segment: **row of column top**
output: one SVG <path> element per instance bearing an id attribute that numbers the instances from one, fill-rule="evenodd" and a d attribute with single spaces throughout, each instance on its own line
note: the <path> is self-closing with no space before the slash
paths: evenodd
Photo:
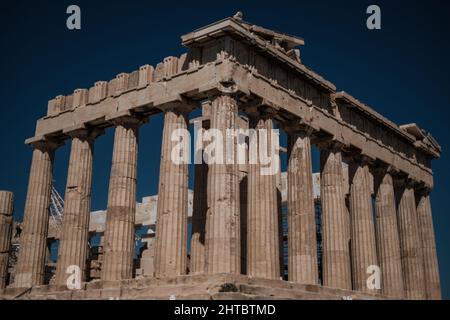
<path id="1" fill-rule="evenodd" d="M 254 74 L 249 65 L 242 65 L 233 57 L 225 54 L 210 63 L 202 64 L 188 53 L 178 57 L 167 57 L 154 68 L 147 64 L 130 73 L 121 73 L 110 81 L 99 81 L 89 89 L 76 89 L 72 95 L 57 97 L 49 101 L 47 116 L 38 120 L 34 137 L 28 139 L 26 143 L 33 143 L 39 140 L 54 137 L 65 140 L 67 133 L 77 128 L 70 128 L 73 123 L 78 121 L 85 125 L 98 125 L 103 128 L 115 125 L 112 120 L 130 113 L 147 117 L 177 105 L 186 113 L 197 107 L 201 99 L 206 99 L 220 95 L 235 95 L 240 111 L 247 112 L 249 103 L 255 105 L 262 101 L 278 120 L 284 122 L 288 119 L 303 118 L 306 121 L 294 120 L 294 128 L 303 122 L 312 126 L 321 134 L 325 131 L 338 141 L 356 145 L 370 154 L 388 162 L 395 161 L 398 167 L 407 172 L 416 179 L 432 186 L 431 164 L 429 155 L 430 146 L 424 145 L 422 140 L 409 133 L 410 129 L 403 129 L 372 112 L 367 130 L 347 119 L 342 118 L 337 111 L 337 103 L 349 103 L 359 112 L 367 112 L 368 108 L 361 107 L 353 100 L 347 101 L 348 94 L 327 93 L 327 100 L 329 104 L 325 107 L 314 104 L 311 100 L 297 93 L 258 73 Z M 380 121 L 391 125 L 386 127 L 390 137 L 383 139 L 371 133 L 371 127 L 375 128 Z M 241 68 L 241 72 L 247 72 L 247 82 L 234 73 L 234 68 Z M 266 83 L 256 83 L 262 78 L 273 86 L 260 92 Z M 415 150 L 412 155 L 404 150 L 404 145 Z M 292 103 L 299 104 L 293 109 Z M 251 91 L 250 82 L 254 84 Z"/>
<path id="2" fill-rule="evenodd" d="M 386 163 L 363 154 L 360 150 L 347 145 L 342 142 L 324 134 L 307 125 L 301 118 L 300 120 L 280 123 L 279 126 L 287 135 L 302 135 L 310 138 L 311 144 L 322 150 L 328 150 L 334 152 L 342 152 L 343 160 L 348 164 L 365 164 L 369 165 L 371 172 L 377 175 L 387 173 L 391 174 L 396 185 L 403 186 L 407 185 L 414 188 L 422 193 L 426 193 L 430 192 L 432 188 L 424 183 L 410 178 L 408 174 L 397 169 L 394 165 Z M 52 153 L 60 147 L 64 145 L 66 139 L 73 139 L 88 140 L 93 142 L 105 132 L 105 128 L 92 126 L 76 126 L 63 132 L 57 136 L 46 137 L 40 140 L 27 143 L 34 149 Z M 148 122 L 149 117 L 125 111 L 114 114 L 107 119 L 112 126 L 137 127 Z M 251 106 L 245 109 L 245 116 L 239 115 L 240 118 L 251 123 L 260 118 L 275 118 L 277 113 L 273 108 L 265 106 Z M 191 103 L 172 103 L 161 108 L 164 112 L 171 111 L 177 113 L 188 115 L 196 107 Z M 210 100 L 202 101 L 203 113 L 201 117 L 191 120 L 191 124 L 197 121 L 209 122 L 211 116 L 209 110 Z M 280 147 L 278 151 L 282 152 L 286 151 L 286 148 Z M 209 127 L 204 125 L 205 128 Z"/>

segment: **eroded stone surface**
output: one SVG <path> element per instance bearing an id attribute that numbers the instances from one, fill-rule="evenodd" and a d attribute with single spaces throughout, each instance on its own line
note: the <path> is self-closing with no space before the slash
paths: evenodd
<path id="1" fill-rule="evenodd" d="M 54 151 L 57 145 L 49 142 L 41 142 L 34 145 L 33 155 L 29 178 L 23 225 L 23 235 L 21 236 L 19 256 L 15 274 L 15 287 L 29 287 L 43 284 L 44 276 L 44 268 L 46 253 L 46 245 L 49 215 L 48 211 L 50 203 Z"/>
<path id="2" fill-rule="evenodd" d="M 68 300 L 146 299 L 157 300 L 182 299 L 191 300 L 189 299 L 227 300 L 231 299 L 254 300 L 281 299 L 297 300 L 301 299 L 310 300 L 341 300 L 345 299 L 364 300 L 372 300 L 385 299 L 385 296 L 359 293 L 354 291 L 328 288 L 317 285 L 305 285 L 287 281 L 252 278 L 243 275 L 218 274 L 214 275 L 192 275 L 164 278 L 145 277 L 131 280 L 107 282 L 98 281 L 84 285 L 81 290 L 69 290 L 56 286 L 36 286 L 28 293 L 21 295 L 23 291 L 11 288 L 0 291 L 0 299 L 13 299 L 19 295 L 24 300 L 31 299 L 36 300 L 45 299 Z"/>
<path id="3" fill-rule="evenodd" d="M 310 136 L 306 130 L 290 132 L 288 139 L 288 189 L 288 272 L 289 280 L 305 284 L 317 284 L 319 280 L 318 276 L 317 253 L 316 228 L 314 200 Z"/>
<path id="4" fill-rule="evenodd" d="M 376 298 L 440 299 L 440 288 L 429 192 L 433 185 L 431 160 L 440 156 L 441 148 L 431 135 L 414 124 L 398 126 L 345 92 L 338 92 L 333 84 L 303 64 L 298 46 L 304 44 L 303 39 L 262 28 L 243 21 L 240 14 L 200 29 L 181 37 L 189 52 L 179 57 L 169 56 L 154 67 L 145 65 L 135 71 L 119 74 L 111 81 L 100 81 L 88 89 L 76 89 L 72 94 L 49 100 L 47 116 L 37 121 L 35 136 L 25 141 L 34 147 L 19 255 L 13 288 L 5 289 L 4 296 L 49 299 L 166 298 L 171 291 L 184 298 L 252 298 L 333 299 L 345 296 L 360 298 Z M 227 129 L 248 128 L 245 118 L 255 110 L 270 110 L 270 119 L 260 114 L 252 122 L 258 128 L 284 127 L 289 135 L 289 154 L 288 173 L 269 176 L 257 175 L 258 167 L 245 164 L 220 164 L 200 165 L 196 172 L 191 259 L 188 263 L 186 232 L 192 195 L 188 189 L 187 178 L 188 164 L 176 165 L 169 158 L 174 145 L 171 136 L 174 129 L 187 129 L 189 113 L 204 104 L 201 122 L 225 135 Z M 154 197 L 141 204 L 136 217 L 136 195 L 138 128 L 144 119 L 161 111 L 165 114 L 158 208 Z M 90 215 L 89 210 L 93 140 L 85 140 L 73 135 L 74 130 L 102 129 L 115 126 L 114 147 L 106 214 Z M 49 228 L 48 219 L 54 150 L 70 135 L 73 139 L 66 194 L 65 213 L 62 233 Z M 95 258 L 90 258 L 91 277 L 104 280 L 88 282 L 80 291 L 61 291 L 67 265 L 85 265 L 88 232 L 105 234 Z M 238 274 L 244 272 L 255 277 L 277 279 L 281 274 L 281 206 L 288 204 L 288 278 L 294 282 L 249 278 Z M 49 239 L 61 238 L 56 286 L 43 286 Z M 135 226 L 151 226 L 145 238 L 147 245 L 139 255 L 139 275 L 156 275 L 156 278 L 131 279 L 135 270 L 133 262 Z M 382 276 L 381 297 L 366 286 L 367 267 L 371 265 L 380 265 Z M 315 204 L 321 203 L 322 274 L 318 269 Z M 321 148 L 321 176 L 311 174 L 311 143 Z M 0 266 L 5 264 L 5 249 L 9 240 L 3 234 Z M 357 155 L 368 160 L 348 165 L 344 161 Z M 229 282 L 238 288 L 235 293 L 218 289 Z M 10 228 L 7 216 L 1 212 L 1 230 Z M 399 181 L 407 176 L 409 180 L 394 191 L 394 180 Z M 197 276 L 174 277 L 189 270 Z M 371 202 L 372 193 L 376 198 L 375 209 Z M 22 290 L 32 287 L 29 294 Z"/>
<path id="5" fill-rule="evenodd" d="M 6 279 L 8 271 L 8 259 L 10 248 L 12 232 L 13 218 L 12 216 L 13 212 L 13 206 L 14 196 L 12 192 L 6 191 L 0 191 L 0 289 L 5 288 L 6 284 Z"/>
<path id="6" fill-rule="evenodd" d="M 132 278 L 135 234 L 136 187 L 137 172 L 138 140 L 138 127 L 141 121 L 133 117 L 118 118 L 115 132 L 112 165 L 110 178 L 106 224 L 104 239 L 104 257 L 101 276 L 103 280 L 119 280 Z"/>

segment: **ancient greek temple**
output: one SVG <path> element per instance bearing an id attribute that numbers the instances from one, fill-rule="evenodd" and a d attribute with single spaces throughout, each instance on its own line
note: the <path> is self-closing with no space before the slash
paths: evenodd
<path id="1" fill-rule="evenodd" d="M 182 36 L 182 44 L 188 51 L 179 57 L 168 57 L 154 67 L 145 65 L 130 73 L 121 73 L 109 81 L 98 81 L 89 89 L 76 89 L 71 95 L 60 95 L 49 101 L 46 116 L 38 120 L 34 136 L 25 141 L 33 149 L 22 231 L 14 282 L 0 292 L 5 297 L 53 295 L 60 299 L 153 297 L 163 287 L 165 293 L 186 297 L 186 292 L 199 298 L 212 297 L 271 297 L 301 299 L 341 299 L 345 297 L 368 299 L 440 299 L 440 282 L 430 199 L 433 186 L 432 160 L 440 156 L 441 148 L 431 135 L 415 124 L 397 125 L 347 93 L 336 89 L 334 85 L 302 63 L 299 47 L 305 44 L 303 39 L 257 26 L 245 21 L 237 14 Z M 190 128 L 190 112 L 201 108 L 202 116 L 194 120 L 206 129 L 279 129 L 288 136 L 286 187 L 287 227 L 287 279 L 283 280 L 280 185 L 281 175 L 261 175 L 261 164 L 196 164 L 194 172 L 188 172 L 189 164 L 176 164 L 170 159 L 175 142 L 170 138 L 173 130 Z M 142 126 L 152 126 L 152 117 L 162 113 L 164 120 L 152 275 L 136 277 L 133 266 L 136 217 L 136 190 L 139 131 Z M 88 281 L 88 247 L 93 160 L 95 140 L 106 130 L 114 130 L 114 143 L 103 239 L 103 257 L 99 279 Z M 67 141 L 72 142 L 64 201 L 64 216 L 60 234 L 55 284 L 44 284 L 44 270 L 47 248 L 54 153 Z M 0 193 L 0 271 L 4 274 L 11 234 L 12 194 Z M 320 226 L 316 222 L 316 208 L 313 186 L 312 147 L 320 149 Z M 188 247 L 188 174 L 195 176 L 192 210 L 192 236 Z M 80 267 L 82 286 L 74 291 L 67 288 L 68 268 L 74 265 Z M 368 279 L 379 272 L 380 283 L 370 286 Z M 228 292 L 223 284 L 232 284 L 234 289 Z M 0 286 L 5 287 L 4 277 L 0 274 Z M 317 239 L 317 228 L 321 228 L 321 239 Z"/>

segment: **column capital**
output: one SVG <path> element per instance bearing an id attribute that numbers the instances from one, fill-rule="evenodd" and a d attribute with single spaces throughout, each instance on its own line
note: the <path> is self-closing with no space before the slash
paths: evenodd
<path id="1" fill-rule="evenodd" d="M 261 119 L 265 120 L 275 118 L 273 117 L 277 114 L 277 110 L 271 107 L 263 105 L 260 105 L 260 106 L 252 108 L 248 108 L 246 109 L 246 113 L 250 119 Z"/>
<path id="2" fill-rule="evenodd" d="M 383 182 L 384 181 L 393 185 L 394 183 L 394 178 L 399 172 L 399 170 L 393 166 L 385 163 L 376 162 L 368 169 L 372 172 L 374 180 L 374 188 L 375 194 Z M 387 174 L 389 176 L 388 180 L 385 180 Z"/>
<path id="3" fill-rule="evenodd" d="M 327 150 L 334 151 L 342 151 L 346 147 L 345 143 L 330 137 L 326 137 L 328 138 L 319 138 L 314 141 L 319 148 L 319 149 L 324 150 L 329 149 Z"/>
<path id="4" fill-rule="evenodd" d="M 383 175 L 387 173 L 391 175 L 392 176 L 394 176 L 399 174 L 399 169 L 394 166 L 390 164 L 379 162 L 375 162 L 371 168 L 371 171 L 379 175 Z"/>
<path id="5" fill-rule="evenodd" d="M 259 121 L 262 121 L 273 120 L 274 117 L 276 113 L 276 111 L 272 109 L 258 108 L 256 108 L 251 111 L 245 110 L 247 111 L 246 113 L 248 117 L 250 126 L 251 128 L 256 127 Z"/>
<path id="6" fill-rule="evenodd" d="M 398 174 L 392 176 L 395 188 L 399 188 L 403 187 L 408 188 L 412 188 L 412 189 L 416 188 L 419 184 L 419 183 L 408 176 L 408 175 L 400 173 L 396 173 Z"/>
<path id="7" fill-rule="evenodd" d="M 208 100 L 212 101 L 216 98 L 220 96 L 229 96 L 234 98 L 236 97 L 238 93 L 238 89 L 236 83 L 232 80 L 221 80 L 217 85 L 207 92 L 206 91 L 206 96 Z"/>
<path id="8" fill-rule="evenodd" d="M 298 120 L 288 121 L 283 123 L 282 125 L 282 129 L 288 134 L 301 134 L 310 137 L 316 132 L 316 129 L 313 127 L 306 121 L 302 119 L 296 119 Z"/>
<path id="9" fill-rule="evenodd" d="M 190 100 L 180 96 L 176 100 L 165 102 L 157 106 L 156 107 L 163 112 L 174 112 L 181 115 L 187 115 L 191 112 L 198 107 L 198 104 Z"/>
<path id="10" fill-rule="evenodd" d="M 38 149 L 44 152 L 45 151 L 54 151 L 60 147 L 64 145 L 64 141 L 61 139 L 56 139 L 44 137 L 40 140 L 32 141 L 28 143 L 33 149 Z"/>
<path id="11" fill-rule="evenodd" d="M 221 94 L 235 94 L 238 92 L 238 88 L 234 80 L 230 77 L 228 78 L 223 79 L 218 83 L 217 88 L 216 88 L 220 95 Z"/>
<path id="12" fill-rule="evenodd" d="M 77 138 L 81 140 L 88 140 L 93 141 L 99 136 L 104 134 L 104 129 L 95 127 L 90 128 L 83 125 L 83 126 L 74 127 L 63 131 L 63 133 L 64 133 L 71 137 L 72 139 Z"/>
<path id="13" fill-rule="evenodd" d="M 350 153 L 347 157 L 350 161 L 351 164 L 356 165 L 363 166 L 370 165 L 368 166 L 373 166 L 376 160 L 362 153 Z"/>
<path id="14" fill-rule="evenodd" d="M 258 98 L 254 98 L 244 104 L 245 111 L 249 117 L 258 117 L 266 119 L 273 118 L 276 116 L 280 108 L 266 99 Z"/>
<path id="15" fill-rule="evenodd" d="M 144 123 L 148 123 L 148 117 L 136 114 L 129 110 L 123 110 L 125 111 L 120 111 L 110 115 L 106 116 L 106 121 L 111 121 L 115 126 L 122 125 L 120 126 L 131 127 L 137 127 Z"/>
<path id="16" fill-rule="evenodd" d="M 133 116 L 124 116 L 113 120 L 116 126 L 119 125 L 130 128 L 133 127 L 138 127 L 142 124 L 147 122 L 147 120 L 148 119 L 139 117 Z"/>
<path id="17" fill-rule="evenodd" d="M 366 180 L 370 178 L 359 175 L 356 174 L 361 170 L 367 170 L 368 174 L 370 172 L 370 168 L 372 167 L 374 163 L 373 159 L 361 153 L 351 152 L 350 154 L 346 154 L 346 156 L 347 162 L 349 166 L 348 171 L 349 183 L 352 184 L 355 182 L 354 179 L 362 178 Z"/>
<path id="18" fill-rule="evenodd" d="M 427 196 L 431 193 L 432 189 L 432 188 L 423 184 L 417 185 L 415 191 L 417 195 L 422 197 Z"/>

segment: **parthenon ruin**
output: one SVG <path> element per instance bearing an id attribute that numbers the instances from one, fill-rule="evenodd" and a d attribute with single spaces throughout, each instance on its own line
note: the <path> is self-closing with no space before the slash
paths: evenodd
<path id="1" fill-rule="evenodd" d="M 12 221 L 12 194 L 0 192 L 0 296 L 6 298 L 100 299 L 105 298 L 168 298 L 171 294 L 185 298 L 240 298 L 341 299 L 348 296 L 357 299 L 441 299 L 440 282 L 430 200 L 433 181 L 431 161 L 440 156 L 441 148 L 430 134 L 415 124 L 397 125 L 331 83 L 302 63 L 299 46 L 305 45 L 303 39 L 254 25 L 235 15 L 181 36 L 187 52 L 179 57 L 168 57 L 154 67 L 145 65 L 130 73 L 120 73 L 114 80 L 97 82 L 90 89 L 77 89 L 70 95 L 60 95 L 48 102 L 47 115 L 37 121 L 35 135 L 25 141 L 33 151 L 18 259 L 13 282 L 6 281 Z M 188 163 L 173 163 L 171 155 L 176 143 L 171 137 L 174 130 L 187 129 L 194 121 L 206 130 L 249 129 L 280 129 L 288 136 L 286 174 L 261 175 L 261 164 L 195 164 L 195 173 L 188 172 Z M 137 276 L 134 261 L 136 220 L 149 219 L 150 215 L 137 218 L 136 191 L 139 127 L 152 124 L 152 117 L 160 113 L 164 116 L 152 273 Z M 103 256 L 98 279 L 93 280 L 89 271 L 89 238 L 92 213 L 90 203 L 95 139 L 110 127 L 115 130 L 107 207 L 103 226 Z M 62 226 L 58 233 L 59 245 L 54 284 L 45 283 L 45 275 L 54 154 L 67 140 L 71 142 Z M 82 285 L 74 291 L 67 287 L 69 266 L 79 266 Z M 287 262 L 283 261 L 282 206 L 287 210 Z M 313 179 L 311 148 L 320 149 L 320 174 Z M 371 270 L 380 271 L 380 285 L 368 286 Z M 318 182 L 320 211 L 318 226 L 313 180 Z M 202 117 L 189 121 L 189 114 L 201 107 Z M 188 210 L 191 206 L 192 237 L 188 240 Z M 193 193 L 188 189 L 188 173 L 195 176 Z M 249 140 L 233 143 L 233 153 L 240 142 L 249 146 Z"/>

